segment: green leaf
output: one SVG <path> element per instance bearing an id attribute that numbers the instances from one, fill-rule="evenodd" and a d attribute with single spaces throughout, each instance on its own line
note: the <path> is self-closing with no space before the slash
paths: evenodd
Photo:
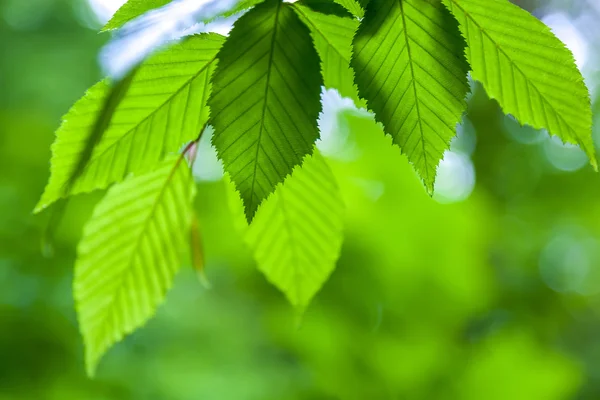
<path id="1" fill-rule="evenodd" d="M 355 16 L 358 18 L 363 18 L 364 16 L 364 10 L 360 3 L 358 1 L 354 0 L 333 0 L 337 3 L 341 5 L 349 11 Z"/>
<path id="2" fill-rule="evenodd" d="M 314 143 L 319 136 L 317 121 L 321 109 L 320 96 L 322 81 L 318 57 L 309 31 L 289 5 L 278 0 L 267 0 L 241 17 L 236 23 L 229 37 L 219 53 L 219 64 L 213 77 L 214 90 L 209 103 L 212 113 L 212 124 L 215 129 L 213 141 L 219 155 L 242 197 L 248 222 L 252 219 L 259 205 L 308 153 L 312 152 Z"/>
<path id="3" fill-rule="evenodd" d="M 151 317 L 171 286 L 174 276 L 182 264 L 182 255 L 187 247 L 193 215 L 192 201 L 195 193 L 195 186 L 189 168 L 182 155 L 169 157 L 153 172 L 133 177 L 113 186 L 95 209 L 92 217 L 85 227 L 83 237 L 78 248 L 78 257 L 75 267 L 74 294 L 80 327 L 85 343 L 87 372 L 92 376 L 101 357 L 114 344 L 144 324 Z"/>
<path id="4" fill-rule="evenodd" d="M 370 0 L 360 28 L 354 40 L 354 55 L 352 61 L 360 94 L 367 102 L 370 109 L 375 112 L 376 119 L 384 125 L 386 133 L 391 135 L 394 143 L 399 145 L 424 181 L 431 194 L 433 190 L 437 167 L 455 133 L 455 128 L 466 108 L 465 97 L 468 91 L 467 75 L 468 65 L 464 58 L 464 40 L 461 36 L 456 22 L 439 0 Z"/>
<path id="5" fill-rule="evenodd" d="M 352 54 L 352 40 L 360 22 L 354 19 L 339 17 L 335 15 L 329 15 L 314 11 L 296 2 L 293 6 L 302 20 L 309 28 L 321 60 L 322 75 L 325 87 L 336 89 L 343 96 L 352 99 L 358 107 L 364 106 L 364 102 L 359 98 L 357 88 L 354 83 L 354 73 L 350 65 L 350 61 Z"/>
<path id="6" fill-rule="evenodd" d="M 331 15 L 335 15 L 339 17 L 345 17 L 354 18 L 353 14 L 349 12 L 346 8 L 342 6 L 333 0 L 301 0 L 294 3 L 294 5 L 301 5 L 309 8 L 314 11 L 322 14 Z"/>
<path id="7" fill-rule="evenodd" d="M 579 144 L 589 157 L 592 165 L 597 169 L 597 162 L 591 134 L 592 117 L 590 98 L 582 77 L 575 64 L 573 55 L 548 27 L 524 10 L 505 0 L 443 0 L 460 23 L 460 28 L 469 45 L 466 53 L 472 69 L 472 77 L 482 83 L 490 97 L 497 99 L 505 113 L 510 113 L 523 124 L 527 124 L 537 129 L 544 128 L 564 141 L 574 144 Z"/>
<path id="8" fill-rule="evenodd" d="M 101 30 L 101 32 L 117 29 L 121 27 L 128 22 L 141 16 L 147 12 L 164 6 L 173 0 L 130 0 L 117 10 L 117 11 L 106 25 Z M 229 11 L 219 16 L 223 17 L 228 17 L 246 9 L 248 9 L 261 2 L 263 0 L 239 0 L 237 5 L 235 6 Z M 213 18 L 202 22 L 209 22 L 215 18 Z"/>
<path id="9" fill-rule="evenodd" d="M 173 0 L 129 0 L 119 8 L 105 26 L 101 30 L 101 32 L 117 29 L 132 20 L 151 10 L 161 7 L 171 2 Z"/>
<path id="10" fill-rule="evenodd" d="M 316 150 L 313 155 L 306 158 L 301 166 L 296 167 L 292 175 L 267 199 L 259 209 L 254 220 L 245 235 L 245 240 L 253 251 L 259 270 L 263 272 L 269 281 L 283 292 L 294 306 L 303 308 L 307 306 L 314 295 L 322 286 L 334 269 L 340 254 L 343 237 L 343 224 L 344 206 L 338 186 L 330 169 L 323 157 Z"/>
<path id="11" fill-rule="evenodd" d="M 85 143 L 82 147 L 79 155 L 74 167 L 71 175 L 65 184 L 63 191 L 69 193 L 73 185 L 84 171 L 93 154 L 94 149 L 102 139 L 105 132 L 109 126 L 115 112 L 130 88 L 133 78 L 137 72 L 137 68 L 133 68 L 124 78 L 114 81 L 111 80 L 107 82 L 109 86 L 103 103 L 90 130 L 90 133 Z"/>
<path id="12" fill-rule="evenodd" d="M 70 180 L 76 170 L 81 169 L 78 164 L 89 140 L 98 114 L 102 109 L 110 88 L 105 80 L 93 86 L 83 98 L 77 102 L 65 117 L 52 147 L 51 176 L 43 196 L 36 208 L 37 213 L 61 197 L 107 187 L 111 183 L 121 180 L 131 172 L 139 173 L 151 170 L 165 155 L 179 150 L 183 144 L 197 138 L 210 113 L 206 103 L 211 87 L 209 80 L 216 63 L 216 55 L 224 40 L 221 36 L 214 34 L 204 34 L 192 37 L 152 57 L 141 66 L 131 82 L 128 92 L 116 108 L 109 126 L 94 148 L 87 164 L 77 175 L 77 179 L 70 185 Z"/>

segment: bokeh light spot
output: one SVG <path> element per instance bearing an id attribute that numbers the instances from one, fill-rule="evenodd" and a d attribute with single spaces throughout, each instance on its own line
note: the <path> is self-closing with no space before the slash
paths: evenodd
<path id="1" fill-rule="evenodd" d="M 580 169 L 588 163 L 588 159 L 585 153 L 579 147 L 579 146 L 567 143 L 563 143 L 560 138 L 554 136 L 549 140 L 544 143 L 544 152 L 547 159 L 554 168 L 563 171 L 572 172 Z"/>
<path id="2" fill-rule="evenodd" d="M 218 158 L 217 153 L 211 142 L 214 130 L 210 125 L 204 132 L 198 144 L 196 156 L 193 169 L 194 178 L 198 181 L 204 181 L 211 182 L 218 181 L 223 178 L 224 173 L 223 164 Z"/>
<path id="3" fill-rule="evenodd" d="M 101 23 L 105 24 L 112 16 L 127 0 L 88 0 L 89 3 L 92 9 Z"/>
<path id="4" fill-rule="evenodd" d="M 539 269 L 542 279 L 547 286 L 558 293 L 577 293 L 587 295 L 598 293 L 600 288 L 599 270 L 595 267 L 598 265 L 597 242 L 594 238 L 588 236 L 567 231 L 562 231 L 550 239 L 540 255 L 539 264 Z"/>
<path id="5" fill-rule="evenodd" d="M 451 151 L 447 151 L 438 168 L 433 199 L 444 204 L 459 202 L 467 199 L 473 190 L 475 183 L 475 170 L 472 162 L 467 155 Z"/>
<path id="6" fill-rule="evenodd" d="M 535 144 L 540 143 L 548 139 L 548 132 L 544 129 L 539 130 L 527 125 L 521 125 L 514 116 L 509 114 L 504 117 L 503 122 L 505 129 L 505 131 L 511 139 L 519 143 L 528 144 Z"/>

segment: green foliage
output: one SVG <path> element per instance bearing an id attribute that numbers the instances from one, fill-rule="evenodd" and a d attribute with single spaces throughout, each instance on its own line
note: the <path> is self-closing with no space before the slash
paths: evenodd
<path id="1" fill-rule="evenodd" d="M 171 2 L 171 0 L 130 0 L 121 6 L 108 22 L 102 29 L 102 31 L 107 31 L 117 29 L 126 23 L 149 11 L 163 6 Z"/>
<path id="2" fill-rule="evenodd" d="M 40 211 L 61 197 L 107 187 L 111 183 L 121 181 L 128 173 L 149 171 L 167 154 L 175 152 L 184 144 L 198 137 L 209 116 L 206 103 L 211 87 L 209 79 L 214 68 L 217 53 L 223 41 L 221 36 L 214 34 L 205 34 L 191 37 L 152 57 L 141 66 L 131 82 L 129 90 L 115 110 L 110 124 L 93 150 L 89 161 L 65 193 L 65 187 L 70 181 L 82 152 L 85 148 L 98 113 L 103 109 L 103 103 L 110 87 L 105 80 L 92 87 L 84 97 L 76 103 L 65 117 L 52 147 L 51 178 L 35 211 Z"/>
<path id="3" fill-rule="evenodd" d="M 359 98 L 357 89 L 354 83 L 354 73 L 350 66 L 350 61 L 352 53 L 352 39 L 360 23 L 354 19 L 321 13 L 313 10 L 306 6 L 297 3 L 292 6 L 303 21 L 309 28 L 321 60 L 322 73 L 325 87 L 335 89 L 343 96 L 352 99 L 358 107 L 364 105 Z"/>
<path id="4" fill-rule="evenodd" d="M 102 31 L 106 31 L 118 29 L 128 22 L 137 18 L 150 11 L 161 7 L 173 1 L 171 0 L 129 0 L 121 7 L 117 11 L 109 21 L 102 29 Z M 248 9 L 261 2 L 263 0 L 238 0 L 237 5 L 227 12 L 226 12 L 219 16 L 226 17 L 236 14 L 241 11 Z M 211 20 L 203 21 L 204 22 L 208 22 Z"/>
<path id="5" fill-rule="evenodd" d="M 361 19 L 364 15 L 364 11 L 360 3 L 356 0 L 335 0 L 335 2 L 341 5 L 349 11 L 355 16 Z"/>
<path id="6" fill-rule="evenodd" d="M 113 344 L 142 325 L 151 317 L 171 286 L 174 276 L 180 268 L 190 233 L 193 214 L 192 202 L 195 190 L 189 167 L 182 156 L 167 158 L 155 171 L 128 179 L 112 187 L 96 208 L 85 229 L 79 248 L 75 269 L 74 292 L 80 327 L 85 343 L 87 368 L 89 375 L 93 375 L 100 358 Z"/>
<path id="7" fill-rule="evenodd" d="M 131 86 L 133 78 L 137 72 L 137 67 L 126 74 L 126 76 L 119 80 L 107 82 L 107 86 L 102 103 L 97 111 L 85 142 L 81 147 L 79 153 L 74 161 L 72 171 L 62 188 L 62 193 L 70 193 L 75 183 L 80 177 L 85 170 L 93 154 L 96 147 L 102 140 L 106 131 L 110 125 L 114 114 Z"/>
<path id="8" fill-rule="evenodd" d="M 314 142 L 319 136 L 317 119 L 321 109 L 320 98 L 321 79 L 318 56 L 314 48 L 309 31 L 289 5 L 278 0 L 267 0 L 240 18 L 236 23 L 228 39 L 218 55 L 219 63 L 213 78 L 214 91 L 209 101 L 215 133 L 213 137 L 213 143 L 243 200 L 247 219 L 251 221 L 259 205 L 308 153 L 312 152 Z"/>
<path id="9" fill-rule="evenodd" d="M 437 166 L 455 133 L 455 127 L 466 108 L 465 98 L 468 90 L 467 78 L 468 66 L 464 58 L 464 41 L 460 36 L 456 22 L 440 2 L 427 0 L 373 0 L 368 4 L 365 17 L 354 40 L 354 55 L 352 64 L 356 72 L 356 80 L 361 94 L 393 140 L 403 151 L 423 179 L 429 191 L 433 192 Z"/>
<path id="10" fill-rule="evenodd" d="M 305 308 L 333 270 L 341 249 L 344 206 L 333 174 L 320 154 L 313 153 L 319 134 L 317 120 L 322 108 L 320 100 L 321 87 L 333 88 L 359 106 L 367 105 L 432 193 L 438 168 L 466 108 L 468 70 L 504 108 L 522 123 L 546 129 L 563 140 L 580 145 L 597 167 L 591 133 L 591 112 L 588 92 L 569 52 L 542 22 L 505 0 L 307 0 L 293 4 L 277 0 L 243 0 L 220 16 L 225 16 L 253 8 L 238 19 L 227 39 L 214 33 L 190 36 L 149 58 L 123 80 L 111 85 L 108 79 L 92 87 L 68 112 L 52 146 L 51 178 L 35 211 L 40 211 L 61 198 L 114 185 L 99 204 L 83 235 L 76 267 L 75 298 L 86 349 L 87 370 L 92 375 L 103 352 L 152 316 L 181 264 L 184 247 L 191 246 L 194 266 L 202 273 L 205 262 L 191 202 L 195 190 L 183 155 L 173 156 L 185 145 L 193 163 L 195 142 L 208 123 L 214 127 L 213 145 L 242 201 L 246 220 L 251 223 L 245 235 L 262 273 L 298 307 Z M 130 0 L 116 14 L 104 29 L 115 29 L 146 12 L 169 2 L 165 0 L 143 1 Z"/>
<path id="11" fill-rule="evenodd" d="M 497 99 L 505 112 L 512 114 L 523 124 L 528 124 L 538 129 L 544 128 L 564 141 L 579 145 L 587 154 L 593 166 L 597 169 L 597 163 L 591 135 L 592 118 L 589 94 L 582 77 L 575 64 L 572 54 L 559 39 L 555 37 L 548 27 L 525 11 L 506 0 L 443 0 L 459 22 L 461 30 L 468 43 L 467 57 L 472 69 L 473 78 L 482 82 L 490 97 Z"/>
<path id="12" fill-rule="evenodd" d="M 323 157 L 316 150 L 313 155 L 306 158 L 301 167 L 296 167 L 292 175 L 262 204 L 244 237 L 246 242 L 252 250 L 258 267 L 272 284 L 279 288 L 287 297 L 292 305 L 302 308 L 306 307 L 334 269 L 340 253 L 343 237 L 343 223 L 344 205 L 334 176 Z"/>

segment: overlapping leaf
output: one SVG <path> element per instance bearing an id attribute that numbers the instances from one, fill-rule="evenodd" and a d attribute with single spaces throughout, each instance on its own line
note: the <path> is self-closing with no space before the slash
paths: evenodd
<path id="1" fill-rule="evenodd" d="M 353 14 L 349 11 L 343 6 L 336 2 L 332 0 L 300 0 L 291 3 L 308 7 L 313 11 L 328 15 L 334 15 L 342 17 L 354 18 Z"/>
<path id="2" fill-rule="evenodd" d="M 341 5 L 345 8 L 355 16 L 359 18 L 363 18 L 364 14 L 364 10 L 361 5 L 359 1 L 355 0 L 333 0 L 337 3 Z"/>
<path id="3" fill-rule="evenodd" d="M 223 42 L 223 37 L 215 34 L 204 34 L 191 37 L 151 58 L 141 66 L 131 82 L 127 93 L 114 111 L 111 122 L 93 150 L 86 165 L 77 175 L 77 179 L 70 184 L 81 154 L 85 149 L 98 114 L 103 107 L 104 100 L 108 93 L 108 83 L 104 81 L 92 87 L 84 97 L 76 103 L 65 117 L 52 147 L 51 178 L 35 211 L 43 209 L 59 198 L 69 195 L 106 187 L 111 183 L 122 180 L 128 173 L 148 171 L 168 153 L 176 152 L 185 143 L 195 139 L 208 119 L 209 111 L 206 102 L 210 92 L 210 77 L 216 63 L 216 55 Z"/>
<path id="4" fill-rule="evenodd" d="M 119 28 L 126 23 L 153 9 L 161 7 L 171 2 L 173 0 L 129 0 L 119 8 L 103 28 L 102 31 L 114 30 Z"/>
<path id="5" fill-rule="evenodd" d="M 320 96 L 322 82 L 318 55 L 315 51 L 310 33 L 289 4 L 283 3 L 279 0 L 267 0 L 247 13 L 238 20 L 218 56 L 220 61 L 213 78 L 214 92 L 209 102 L 215 131 L 212 142 L 243 199 L 247 219 L 251 220 L 258 206 L 308 153 L 312 152 L 313 144 L 318 137 L 317 119 L 321 109 Z"/>
<path id="6" fill-rule="evenodd" d="M 337 89 L 340 94 L 353 100 L 356 105 L 362 105 L 357 89 L 354 83 L 354 73 L 350 65 L 350 61 L 352 53 L 352 39 L 360 23 L 355 19 L 326 14 L 314 11 L 306 6 L 296 2 L 294 8 L 302 20 L 309 28 L 321 60 L 321 65 L 324 83 L 327 88 Z"/>
<path id="7" fill-rule="evenodd" d="M 564 141 L 580 145 L 587 154 L 593 166 L 598 168 L 591 133 L 592 118 L 589 94 L 571 53 L 559 39 L 555 37 L 548 27 L 524 10 L 505 0 L 443 0 L 459 22 L 461 31 L 468 42 L 467 57 L 471 65 L 473 78 L 482 82 L 490 97 L 497 99 L 505 112 L 514 115 L 521 123 L 530 125 L 537 129 L 544 128 Z"/>
<path id="8" fill-rule="evenodd" d="M 316 150 L 313 155 L 306 158 L 301 167 L 296 167 L 292 175 L 263 203 L 244 237 L 251 248 L 259 268 L 271 282 L 283 292 L 294 306 L 305 307 L 327 279 L 333 270 L 340 253 L 343 237 L 343 223 L 344 205 L 334 177 L 323 157 Z"/>
<path id="9" fill-rule="evenodd" d="M 367 7 L 366 15 L 354 41 L 355 48 L 352 63 L 356 73 L 356 80 L 361 96 L 366 99 L 370 109 L 375 112 L 377 120 L 383 123 L 385 130 L 408 158 L 424 181 L 429 191 L 433 190 L 437 166 L 455 133 L 455 128 L 466 108 L 465 96 L 468 90 L 467 78 L 468 66 L 464 58 L 464 41 L 461 37 L 455 20 L 438 0 L 371 0 Z"/>
<path id="10" fill-rule="evenodd" d="M 110 20 L 101 30 L 104 31 L 118 29 L 128 22 L 141 16 L 149 11 L 159 8 L 173 1 L 174 0 L 130 0 L 119 8 Z M 218 17 L 227 17 L 244 10 L 248 9 L 261 2 L 263 0 L 240 0 L 232 2 L 233 4 L 230 10 L 219 14 Z M 190 3 L 195 2 L 197 3 L 196 0 L 179 0 L 180 3 L 186 1 Z M 214 16 L 202 22 L 208 22 L 216 17 Z M 161 16 L 161 19 L 167 18 L 168 14 L 164 16 Z M 192 8 L 191 5 L 188 9 Z"/>
<path id="11" fill-rule="evenodd" d="M 182 263 L 182 254 L 188 243 L 193 212 L 192 205 L 195 187 L 189 168 L 183 157 L 171 156 L 154 171 L 143 175 L 130 178 L 112 187 L 96 208 L 93 215 L 85 228 L 83 238 L 78 249 L 78 257 L 75 268 L 74 292 L 80 327 L 85 343 L 87 371 L 92 376 L 99 360 L 107 349 L 147 321 L 152 315 L 170 287 L 174 276 Z"/>

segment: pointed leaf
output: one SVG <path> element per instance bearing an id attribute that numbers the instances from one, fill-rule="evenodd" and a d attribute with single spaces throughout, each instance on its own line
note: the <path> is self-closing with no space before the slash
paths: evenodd
<path id="1" fill-rule="evenodd" d="M 61 197 L 105 187 L 114 182 L 119 181 L 132 172 L 140 173 L 152 169 L 166 154 L 176 152 L 182 145 L 198 136 L 202 127 L 208 121 L 209 111 L 206 103 L 210 90 L 210 77 L 216 63 L 216 54 L 224 40 L 221 36 L 214 34 L 192 36 L 186 40 L 151 58 L 141 66 L 130 84 L 129 90 L 114 112 L 111 122 L 92 152 L 91 157 L 74 182 L 68 186 L 88 141 L 94 124 L 108 93 L 108 86 L 105 80 L 93 86 L 83 98 L 77 102 L 65 117 L 52 148 L 51 174 L 50 181 L 35 211 L 40 211 Z"/>
<path id="2" fill-rule="evenodd" d="M 482 83 L 490 97 L 497 99 L 505 112 L 513 115 L 523 124 L 527 124 L 537 129 L 544 128 L 564 141 L 574 144 L 579 144 L 589 157 L 592 165 L 597 169 L 597 162 L 591 132 L 592 118 L 590 98 L 582 77 L 575 64 L 572 54 L 547 26 L 524 10 L 506 0 L 443 0 L 459 22 L 461 31 L 468 42 L 467 57 L 472 67 L 472 77 Z"/>
<path id="3" fill-rule="evenodd" d="M 129 0 L 118 9 L 108 22 L 100 31 L 105 31 L 117 29 L 126 23 L 153 9 L 161 7 L 171 2 L 173 0 Z"/>
<path id="4" fill-rule="evenodd" d="M 112 187 L 96 208 L 84 231 L 83 238 L 78 248 L 78 257 L 75 268 L 74 294 L 80 327 L 85 343 L 86 364 L 89 375 L 93 375 L 99 360 L 111 346 L 142 325 L 152 316 L 164 297 L 182 263 L 182 254 L 187 247 L 193 212 L 192 203 L 195 187 L 188 165 L 181 157 L 172 156 L 162 163 L 157 170 L 140 176 L 130 178 Z"/>
<path id="5" fill-rule="evenodd" d="M 333 0 L 337 3 L 341 5 L 358 18 L 363 18 L 364 14 L 364 10 L 361 5 L 357 0 Z"/>
<path id="6" fill-rule="evenodd" d="M 303 21 L 309 28 L 321 60 L 321 67 L 325 86 L 337 90 L 343 97 L 347 97 L 353 100 L 357 106 L 364 105 L 358 95 L 357 88 L 354 83 L 354 73 L 350 65 L 350 61 L 352 53 L 352 41 L 359 24 L 358 20 L 333 15 L 329 15 L 314 11 L 306 6 L 297 3 L 292 6 Z"/>
<path id="7" fill-rule="evenodd" d="M 173 2 L 173 0 L 130 0 L 119 8 L 107 24 L 102 28 L 102 32 L 120 28 L 128 22 L 133 20 L 154 9 L 162 7 L 169 3 Z M 240 0 L 232 2 L 233 5 L 230 10 L 219 14 L 218 17 L 228 17 L 243 10 L 248 9 L 261 2 L 263 0 Z M 187 1 L 191 4 L 193 2 L 197 4 L 197 0 L 180 0 L 181 7 L 186 7 L 183 3 Z M 217 17 L 212 17 L 202 22 L 209 22 Z M 168 15 L 163 15 L 160 19 L 168 18 Z"/>
<path id="8" fill-rule="evenodd" d="M 322 82 L 318 57 L 309 32 L 289 4 L 276 0 L 267 0 L 247 13 L 238 20 L 218 56 L 220 61 L 213 78 L 214 92 L 209 102 L 212 113 L 212 123 L 215 129 L 213 141 L 219 156 L 241 195 L 245 208 L 246 217 L 250 221 L 259 205 L 292 170 L 294 166 L 300 164 L 304 156 L 312 152 L 314 143 L 319 136 L 317 121 L 321 109 L 320 96 Z"/>
<path id="9" fill-rule="evenodd" d="M 455 128 L 466 108 L 465 96 L 468 90 L 467 78 L 468 66 L 464 58 L 464 43 L 455 21 L 439 0 L 371 0 L 367 7 L 367 11 L 354 41 L 354 54 L 352 63 L 356 72 L 356 80 L 361 96 L 366 99 L 370 109 L 375 112 L 376 119 L 384 125 L 386 133 L 391 135 L 395 144 L 399 145 L 424 181 L 429 191 L 432 192 L 437 167 L 455 133 Z"/>
<path id="10" fill-rule="evenodd" d="M 63 193 L 70 193 L 73 186 L 85 169 L 93 154 L 94 149 L 101 141 L 108 127 L 109 127 L 115 112 L 121 103 L 124 97 L 130 89 L 131 83 L 138 69 L 133 69 L 128 75 L 121 79 L 107 82 L 108 86 L 103 104 L 97 113 L 95 120 L 91 127 L 89 134 L 85 142 L 82 146 L 76 161 L 72 170 L 71 176 L 67 179 L 63 187 Z"/>
<path id="11" fill-rule="evenodd" d="M 313 155 L 306 158 L 302 166 L 296 167 L 292 175 L 266 200 L 257 213 L 245 236 L 246 241 L 253 251 L 259 269 L 264 273 L 268 280 L 282 291 L 294 306 L 305 307 L 331 274 L 339 257 L 343 238 L 343 223 L 344 205 L 334 177 L 324 158 L 316 150 Z"/>
<path id="12" fill-rule="evenodd" d="M 333 0 L 299 0 L 301 1 L 292 2 L 296 5 L 301 5 L 309 8 L 314 11 L 322 14 L 331 15 L 335 15 L 339 17 L 343 17 L 354 18 L 354 15 L 350 12 L 344 7 Z"/>

